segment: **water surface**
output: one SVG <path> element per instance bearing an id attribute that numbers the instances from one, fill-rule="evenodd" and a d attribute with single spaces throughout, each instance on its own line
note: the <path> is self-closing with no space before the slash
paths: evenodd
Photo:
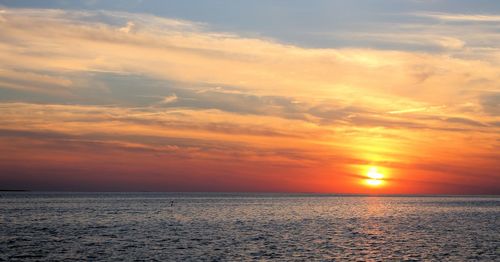
<path id="1" fill-rule="evenodd" d="M 55 260 L 73 259 L 80 260 L 221 260 L 226 261 L 259 259 L 270 260 L 379 260 L 388 261 L 413 260 L 458 261 L 471 260 L 500 261 L 500 197 L 381 197 L 313 195 L 261 194 L 157 193 L 58 193 L 2 192 L 0 203 L 0 261 Z"/>

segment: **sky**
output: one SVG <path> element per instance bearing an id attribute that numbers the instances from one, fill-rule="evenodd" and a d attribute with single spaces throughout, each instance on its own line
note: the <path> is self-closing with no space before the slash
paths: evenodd
<path id="1" fill-rule="evenodd" d="M 166 1 L 155 0 L 21 1 L 0 0 L 0 189 L 68 191 L 143 191 L 302 192 L 356 194 L 500 194 L 500 2 L 493 0 L 375 0 L 341 1 L 258 0 Z"/>

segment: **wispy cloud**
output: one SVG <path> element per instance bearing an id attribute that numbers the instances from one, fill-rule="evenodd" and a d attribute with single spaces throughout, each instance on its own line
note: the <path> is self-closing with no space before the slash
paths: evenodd
<path id="1" fill-rule="evenodd" d="M 178 100 L 178 96 L 177 98 L 176 94 L 172 94 L 172 95 L 164 97 L 161 102 L 163 104 L 168 104 L 174 102 Z"/>
<path id="2" fill-rule="evenodd" d="M 426 17 L 441 20 L 447 21 L 468 22 L 500 22 L 500 15 L 492 14 L 463 14 L 451 13 L 431 12 L 421 12 L 417 13 L 414 13 L 414 15 L 422 17 Z"/>

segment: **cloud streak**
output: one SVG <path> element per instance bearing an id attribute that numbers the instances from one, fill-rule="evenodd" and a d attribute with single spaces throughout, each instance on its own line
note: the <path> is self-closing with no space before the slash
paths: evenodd
<path id="1" fill-rule="evenodd" d="M 414 15 L 422 17 L 426 17 L 441 20 L 447 21 L 466 22 L 500 22 L 500 16 L 492 14 L 462 14 L 452 13 L 432 12 L 424 12 L 420 13 L 415 13 Z"/>

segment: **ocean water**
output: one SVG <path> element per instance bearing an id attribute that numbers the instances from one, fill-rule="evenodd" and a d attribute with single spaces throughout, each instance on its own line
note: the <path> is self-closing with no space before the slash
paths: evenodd
<path id="1" fill-rule="evenodd" d="M 382 197 L 268 194 L 156 193 L 12 193 L 0 192 L 0 261 L 86 260 L 91 261 L 112 260 L 205 261 L 240 261 L 257 260 L 304 261 L 500 261 L 500 198 L 492 197 Z"/>

